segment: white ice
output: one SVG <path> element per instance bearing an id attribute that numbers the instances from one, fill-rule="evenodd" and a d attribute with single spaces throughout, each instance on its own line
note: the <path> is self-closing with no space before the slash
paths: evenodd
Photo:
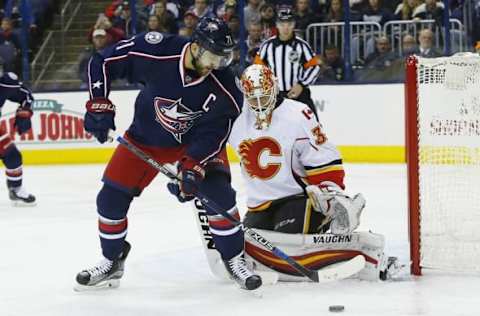
<path id="1" fill-rule="evenodd" d="M 160 175 L 132 205 L 129 214 L 129 239 L 133 247 L 126 264 L 126 271 L 119 289 L 76 294 L 72 289 L 76 272 L 95 263 L 100 259 L 95 206 L 95 198 L 101 184 L 103 165 L 74 166 L 24 167 L 24 183 L 38 198 L 38 205 L 33 208 L 12 208 L 8 202 L 6 187 L 0 186 L 0 316 L 46 316 L 93 315 L 118 316 L 177 315 L 181 316 L 232 315 L 329 315 L 328 305 L 345 305 L 344 315 L 479 315 L 476 300 L 480 291 L 480 278 L 440 273 L 429 273 L 416 280 L 405 273 L 403 282 L 372 282 L 349 280 L 326 284 L 277 284 L 263 288 L 263 297 L 254 296 L 237 288 L 232 284 L 215 279 L 208 270 L 191 210 L 175 201 L 166 191 L 164 178 Z M 364 213 L 361 229 L 386 234 L 388 254 L 399 256 L 402 261 L 408 261 L 405 165 L 346 165 L 347 174 L 346 183 L 350 193 L 363 192 L 367 200 L 367 208 Z M 234 184 L 239 193 L 240 206 L 245 198 L 237 164 L 233 168 Z"/>

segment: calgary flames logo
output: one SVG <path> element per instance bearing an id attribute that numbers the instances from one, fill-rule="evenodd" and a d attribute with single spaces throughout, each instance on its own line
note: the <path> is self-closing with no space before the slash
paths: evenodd
<path id="1" fill-rule="evenodd" d="M 262 155 L 265 151 L 268 151 L 268 156 L 282 156 L 281 148 L 279 143 L 270 137 L 264 137 L 253 140 L 249 139 L 242 142 L 239 146 L 239 152 L 241 156 L 241 161 L 246 172 L 253 178 L 258 178 L 264 180 L 268 180 L 275 176 L 281 168 L 281 163 L 275 163 L 269 162 L 263 165 L 261 164 L 260 159 Z"/>

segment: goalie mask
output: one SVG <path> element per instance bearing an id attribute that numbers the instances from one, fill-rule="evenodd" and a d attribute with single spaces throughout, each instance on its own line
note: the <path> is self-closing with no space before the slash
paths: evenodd
<path id="1" fill-rule="evenodd" d="M 275 77 L 270 69 L 263 65 L 254 64 L 246 68 L 240 79 L 241 85 L 241 89 L 244 95 L 249 108 L 256 115 L 256 121 L 255 125 L 257 129 L 266 129 L 270 125 L 272 112 L 275 107 L 278 91 L 278 86 Z"/>

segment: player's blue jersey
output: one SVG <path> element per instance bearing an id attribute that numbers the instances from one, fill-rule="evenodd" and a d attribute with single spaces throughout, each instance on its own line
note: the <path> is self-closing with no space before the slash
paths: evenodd
<path id="1" fill-rule="evenodd" d="M 0 111 L 7 99 L 13 102 L 19 103 L 20 105 L 30 107 L 33 101 L 33 97 L 31 93 L 22 83 L 18 81 L 17 75 L 11 72 L 3 74 L 0 78 Z"/>
<path id="2" fill-rule="evenodd" d="M 234 121 L 241 111 L 243 96 L 236 86 L 234 75 L 227 69 L 212 72 L 202 78 L 195 78 L 184 66 L 184 55 L 190 44 L 188 40 L 182 37 L 167 35 L 156 32 L 140 33 L 132 39 L 121 41 L 115 45 L 92 57 L 88 66 L 89 87 L 90 98 L 103 97 L 108 98 L 112 79 L 126 78 L 132 83 L 141 83 L 143 87 L 136 99 L 134 119 L 128 130 L 129 136 L 135 140 L 146 145 L 162 147 L 174 147 L 184 143 L 187 147 L 187 155 L 203 163 L 224 149 Z"/>

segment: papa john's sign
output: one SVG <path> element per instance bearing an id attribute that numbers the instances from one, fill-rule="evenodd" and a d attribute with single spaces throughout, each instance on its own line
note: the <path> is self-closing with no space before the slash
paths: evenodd
<path id="1" fill-rule="evenodd" d="M 15 111 L 4 113 L 0 120 L 0 127 L 6 128 L 12 139 L 17 143 L 21 145 L 48 144 L 68 145 L 69 144 L 94 143 L 95 141 L 91 134 L 87 133 L 84 129 L 83 122 L 84 113 L 65 108 L 63 104 L 54 99 L 35 99 L 32 105 L 33 114 L 32 119 L 32 129 L 21 136 L 17 134 L 14 127 L 15 117 Z"/>

